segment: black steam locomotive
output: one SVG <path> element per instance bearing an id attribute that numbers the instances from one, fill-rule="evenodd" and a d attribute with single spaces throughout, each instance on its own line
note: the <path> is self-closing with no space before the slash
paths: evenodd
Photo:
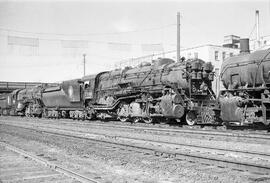
<path id="1" fill-rule="evenodd" d="M 241 125 L 251 124 L 258 123 L 262 123 L 265 125 L 270 125 L 270 49 L 266 50 L 260 50 L 250 53 L 249 48 L 249 39 L 244 39 L 240 41 L 241 52 L 238 56 L 232 57 L 223 62 L 221 70 L 221 79 L 225 88 L 227 88 L 220 93 L 219 101 L 221 106 L 221 116 L 223 121 L 228 123 L 232 122 L 236 122 Z"/>
<path id="2" fill-rule="evenodd" d="M 211 64 L 198 59 L 176 62 L 170 59 L 163 58 L 155 60 L 151 63 L 144 63 L 134 68 L 126 67 L 125 69 L 102 72 L 95 75 L 86 76 L 80 79 L 65 81 L 57 86 L 49 87 L 37 87 L 31 90 L 26 90 L 15 91 L 11 94 L 0 96 L 0 103 L 2 114 L 17 114 L 31 116 L 38 116 L 58 118 L 88 119 L 103 118 L 116 118 L 122 121 L 126 121 L 130 120 L 134 122 L 142 121 L 149 123 L 156 121 L 173 119 L 179 121 L 185 121 L 190 125 L 194 125 L 198 123 L 220 123 L 219 117 L 220 111 L 216 105 L 215 95 L 212 90 L 212 82 L 214 77 L 213 68 Z"/>

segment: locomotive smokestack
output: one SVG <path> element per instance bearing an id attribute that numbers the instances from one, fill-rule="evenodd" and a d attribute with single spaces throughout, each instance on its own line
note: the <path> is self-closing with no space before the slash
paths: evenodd
<path id="1" fill-rule="evenodd" d="M 243 39 L 240 39 L 240 53 L 250 53 L 249 44 L 249 39 L 247 38 Z"/>

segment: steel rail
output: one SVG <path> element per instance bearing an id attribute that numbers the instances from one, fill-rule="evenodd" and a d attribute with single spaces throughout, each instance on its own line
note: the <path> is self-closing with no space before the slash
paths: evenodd
<path id="1" fill-rule="evenodd" d="M 75 130 L 65 129 L 55 127 L 51 127 L 45 126 L 47 127 L 41 126 L 37 126 L 37 128 L 45 128 L 54 130 L 58 130 L 65 131 L 70 133 L 74 133 L 89 134 L 100 136 L 114 138 L 125 140 L 125 139 L 132 140 L 142 141 L 156 143 L 168 145 L 171 145 L 185 147 L 197 148 L 211 150 L 215 150 L 219 151 L 228 152 L 239 153 L 252 155 L 265 156 L 270 158 L 270 154 L 256 152 L 254 151 L 245 151 L 237 150 L 233 149 L 212 147 L 208 146 L 196 145 L 181 143 L 177 143 L 165 141 L 155 140 L 146 139 L 134 137 L 130 137 L 118 135 L 109 135 L 102 133 L 95 132 L 91 132 L 79 130 Z M 13 126 L 22 128 L 30 130 L 36 130 L 31 125 L 30 128 L 29 128 L 25 126 L 20 126 L 9 124 L 3 124 L 9 126 Z"/>
<path id="2" fill-rule="evenodd" d="M 39 163 L 43 164 L 58 172 L 66 175 L 67 176 L 77 180 L 83 183 L 99 183 L 99 182 L 93 179 L 80 174 L 68 169 L 44 159 L 32 154 L 21 149 L 11 145 L 4 142 L 0 141 L 0 145 L 23 156 L 30 158 L 35 161 Z"/>
<path id="3" fill-rule="evenodd" d="M 77 122 L 70 122 L 66 120 L 65 121 L 61 120 L 56 121 L 58 122 L 62 122 L 68 124 L 82 125 L 93 126 L 101 126 L 111 128 L 118 128 L 134 130 L 138 130 L 151 131 L 159 132 L 180 133 L 188 134 L 203 135 L 210 135 L 226 137 L 239 138 L 259 139 L 260 140 L 270 140 L 270 134 L 243 134 L 228 132 L 213 131 L 207 130 L 202 130 L 194 129 L 196 130 L 184 129 L 174 129 L 155 127 L 135 126 L 116 124 L 112 125 L 103 123 L 102 124 L 94 122 L 95 123 Z M 49 120 L 42 119 L 38 119 L 41 120 L 43 122 L 48 122 L 49 124 Z M 0 119 L 0 121 L 4 121 L 2 120 Z M 15 122 L 19 122 L 21 121 L 17 121 Z"/>
<path id="4" fill-rule="evenodd" d="M 227 132 L 223 132 L 206 130 L 201 130 L 195 129 L 197 130 L 183 129 L 173 129 L 165 128 L 167 129 L 156 127 L 151 127 L 133 126 L 129 126 L 117 124 L 116 125 L 100 124 L 94 124 L 95 126 L 99 126 L 115 128 L 119 128 L 135 130 L 154 131 L 161 132 L 180 133 L 194 134 L 203 135 L 211 135 L 229 137 L 233 137 L 237 138 L 241 137 L 248 138 L 257 139 L 261 139 L 270 140 L 270 134 L 265 135 L 261 134 L 243 134 Z M 84 124 L 88 124 L 92 126 L 93 126 L 93 123 L 81 123 Z"/>
<path id="5" fill-rule="evenodd" d="M 104 143 L 110 146 L 113 145 L 124 147 L 130 147 L 128 148 L 138 149 L 150 152 L 154 152 L 155 154 L 166 155 L 178 159 L 192 159 L 192 161 L 201 162 L 204 164 L 214 164 L 214 165 L 218 164 L 219 167 L 226 167 L 243 171 L 251 171 L 262 174 L 267 174 L 267 176 L 270 172 L 270 166 L 266 165 L 261 165 L 252 163 L 240 162 L 235 161 L 222 158 L 205 156 L 197 154 L 192 154 L 180 152 L 171 151 L 167 150 L 162 150 L 155 148 L 129 144 L 120 142 L 114 142 L 112 141 L 93 138 L 71 134 L 66 134 L 57 132 L 47 131 L 39 129 L 28 128 L 26 127 L 17 126 L 17 127 L 26 129 L 31 130 L 38 131 L 44 133 L 61 137 L 84 140 L 92 141 L 93 142 Z"/>

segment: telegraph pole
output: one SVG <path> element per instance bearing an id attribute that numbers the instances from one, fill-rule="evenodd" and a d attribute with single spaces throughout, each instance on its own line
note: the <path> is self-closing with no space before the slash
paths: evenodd
<path id="1" fill-rule="evenodd" d="M 83 61 L 84 71 L 83 76 L 85 76 L 85 72 L 86 58 L 86 54 L 83 54 Z"/>
<path id="2" fill-rule="evenodd" d="M 180 12 L 177 12 L 177 62 L 179 62 L 181 58 L 180 57 Z"/>

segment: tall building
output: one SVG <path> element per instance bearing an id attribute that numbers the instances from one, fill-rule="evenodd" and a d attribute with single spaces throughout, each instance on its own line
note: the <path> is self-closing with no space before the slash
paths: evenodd
<path id="1" fill-rule="evenodd" d="M 250 42 L 250 47 L 251 51 L 260 50 L 269 49 L 270 47 L 270 35 L 266 36 L 262 36 L 260 39 L 259 44 L 258 41 L 255 39 L 251 39 Z"/>

